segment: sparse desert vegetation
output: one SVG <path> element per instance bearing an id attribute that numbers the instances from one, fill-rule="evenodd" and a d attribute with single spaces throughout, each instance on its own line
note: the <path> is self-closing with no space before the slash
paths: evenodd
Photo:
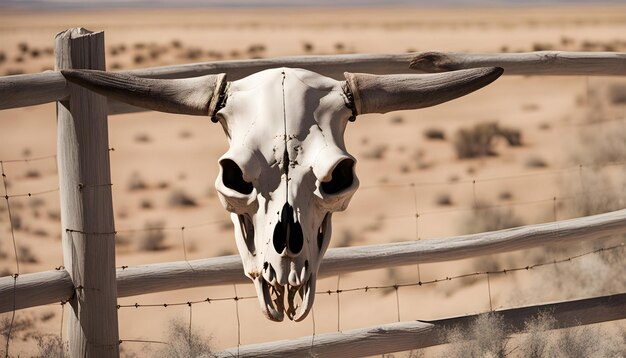
<path id="1" fill-rule="evenodd" d="M 334 214 L 332 247 L 352 246 L 446 237 L 605 212 L 625 207 L 623 163 L 626 159 L 623 128 L 624 85 L 619 78 L 592 77 L 505 76 L 477 93 L 435 108 L 383 116 L 361 116 L 345 130 L 346 149 L 359 160 L 356 169 L 361 185 L 347 211 Z M 626 42 L 615 34 L 624 33 L 623 11 L 598 12 L 573 6 L 563 13 L 547 8 L 528 12 L 519 6 L 513 14 L 502 8 L 480 13 L 469 9 L 462 19 L 443 10 L 363 9 L 348 15 L 349 9 L 317 10 L 308 15 L 278 9 L 246 15 L 245 11 L 223 9 L 217 14 L 204 10 L 183 10 L 185 26 L 168 22 L 170 11 L 154 9 L 144 14 L 109 11 L 96 18 L 80 12 L 81 25 L 91 30 L 105 29 L 108 71 L 208 61 L 300 55 L 409 52 L 440 49 L 463 52 L 515 52 L 537 50 L 625 51 Z M 179 230 L 163 231 L 162 227 L 183 227 L 189 260 L 236 254 L 232 225 L 213 187 L 217 172 L 216 160 L 229 146 L 220 128 L 206 119 L 149 112 L 109 117 L 109 143 L 117 149 L 110 156 L 118 267 L 183 260 Z M 187 307 L 184 302 L 211 298 L 253 295 L 251 285 L 226 286 L 172 291 L 148 296 L 120 298 L 120 304 L 182 302 L 182 306 L 120 309 L 121 339 L 180 340 L 159 353 L 160 344 L 122 343 L 122 356 L 184 356 L 236 346 L 239 332 L 242 344 L 310 335 L 311 318 L 300 324 L 267 324 L 253 300 L 232 301 L 204 303 Z M 318 295 L 315 310 L 317 333 L 335 331 L 339 312 L 341 329 L 372 326 L 395 319 L 398 311 L 402 320 L 429 319 L 482 311 L 487 303 L 484 276 L 415 287 L 390 288 L 386 295 L 379 291 L 347 292 L 348 288 L 418 281 L 415 267 L 395 267 L 319 281 L 318 291 L 346 289 L 340 296 Z M 624 256 L 616 250 L 533 271 L 490 277 L 496 307 L 624 292 Z M 529 322 L 526 334 L 510 335 L 497 318 L 461 333 L 476 340 L 449 351 L 479 356 L 542 357 L 611 354 L 612 350 L 589 352 L 589 346 L 613 347 L 618 341 L 598 339 L 589 334 L 601 330 L 595 325 L 585 332 L 549 330 L 551 318 Z M 22 273 L 52 270 L 61 264 L 61 227 L 58 192 L 46 195 L 10 198 L 17 246 L 29 263 L 21 266 Z M 45 14 L 29 13 L 29 21 L 42 24 L 36 32 L 22 15 L 0 12 L 0 75 L 46 71 L 54 67 L 53 36 L 69 18 L 60 11 Z M 33 159 L 56 152 L 53 104 L 0 112 L 0 159 Z M 10 354 L 17 356 L 67 356 L 66 345 L 57 335 L 62 315 L 57 305 L 17 311 Z M 589 244 L 538 248 L 515 255 L 420 266 L 423 280 L 479 270 L 496 270 L 552 260 L 623 242 L 621 237 Z M 5 164 L 10 195 L 53 189 L 58 186 L 56 159 Z M 16 274 L 5 199 L 0 201 L 0 277 Z M 510 177 L 478 184 L 472 194 L 472 179 Z M 165 329 L 171 317 L 184 317 L 171 332 Z M 214 334 L 213 348 L 200 332 Z M 434 356 L 416 350 L 410 357 Z M 240 330 L 236 329 L 235 313 L 241 314 Z M 554 23 L 547 19 L 550 12 L 559 19 Z M 187 324 L 193 312 L 192 336 Z M 463 32 L 463 42 L 450 35 Z M 414 212 L 429 213 L 416 220 Z M 410 187 L 410 183 L 439 184 Z"/>

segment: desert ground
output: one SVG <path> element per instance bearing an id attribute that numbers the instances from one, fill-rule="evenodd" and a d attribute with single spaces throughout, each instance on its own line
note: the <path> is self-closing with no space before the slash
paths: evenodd
<path id="1" fill-rule="evenodd" d="M 347 149 L 356 157 L 360 186 L 347 211 L 334 214 L 332 247 L 386 243 L 460 235 L 593 214 L 625 207 L 626 123 L 626 79 L 606 77 L 504 76 L 488 87 L 452 102 L 421 110 L 362 116 L 346 130 Z M 0 11 L 0 76 L 52 70 L 54 34 L 74 26 L 105 32 L 108 70 L 117 70 L 193 62 L 310 54 L 362 53 L 400 53 L 416 51 L 516 52 L 542 50 L 594 51 L 626 51 L 626 6 L 570 6 L 566 7 L 463 9 L 421 8 L 209 10 Z M 529 271 L 492 276 L 488 288 L 485 275 L 429 285 L 317 295 L 313 313 L 303 322 L 272 323 L 262 316 L 256 298 L 224 301 L 168 307 L 126 308 L 119 309 L 120 340 L 168 341 L 168 322 L 177 318 L 203 337 L 210 337 L 212 350 L 316 334 L 406 320 L 433 319 L 543 302 L 625 292 L 623 248 Z M 147 112 L 109 117 L 109 134 L 118 267 L 236 254 L 232 225 L 212 186 L 218 173 L 217 160 L 229 147 L 221 129 L 205 118 Z M 9 199 L 14 224 L 10 223 L 5 199 L 0 202 L 0 273 L 4 276 L 16 273 L 15 249 L 20 259 L 20 274 L 48 270 L 62 265 L 57 169 L 55 103 L 0 112 L 0 153 L 9 194 L 46 193 Z M 318 281 L 317 291 L 413 283 L 474 272 L 527 266 L 626 242 L 620 237 L 583 244 L 532 250 L 475 259 L 347 274 Z M 59 304 L 16 311 L 10 356 L 37 356 L 37 337 L 64 334 L 62 308 Z M 119 304 L 158 304 L 255 295 L 252 284 L 180 290 L 119 299 Z M 125 342 L 121 346 L 123 355 L 150 356 L 162 348 L 160 344 Z M 593 329 L 624 330 L 624 321 Z M 12 314 L 0 315 L 5 331 Z M 476 153 L 466 147 L 481 142 Z M 184 226 L 184 246 L 179 228 Z"/>

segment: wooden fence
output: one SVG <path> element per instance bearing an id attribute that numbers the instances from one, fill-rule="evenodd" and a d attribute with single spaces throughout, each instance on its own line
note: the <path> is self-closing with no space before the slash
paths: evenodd
<path id="1" fill-rule="evenodd" d="M 56 58 L 55 71 L 33 74 L 0 77 L 0 109 L 24 107 L 57 101 L 57 147 L 64 269 L 0 278 L 0 313 L 62 301 L 70 302 L 68 325 L 71 356 L 118 357 L 119 351 L 117 297 L 129 296 L 192 287 L 246 282 L 239 257 L 231 256 L 181 262 L 174 262 L 115 269 L 115 250 L 107 126 L 107 114 L 127 113 L 145 110 L 111 101 L 64 80 L 58 69 L 104 69 L 105 58 L 104 35 L 77 28 L 58 33 L 55 43 Z M 159 78 L 179 78 L 225 72 L 231 81 L 264 69 L 278 67 L 301 67 L 335 78 L 343 78 L 343 71 L 381 74 L 448 71 L 457 69 L 490 66 L 504 67 L 506 75 L 626 75 L 626 53 L 542 52 L 507 54 L 427 53 L 372 55 L 303 56 L 268 59 L 211 62 L 125 71 L 139 76 Z M 626 209 L 605 214 L 488 233 L 420 241 L 328 250 L 320 271 L 322 277 L 357 271 L 408 264 L 438 262 L 523 249 L 554 243 L 580 241 L 626 232 Z M 439 344 L 433 333 L 442 322 L 414 322 L 319 336 L 315 340 L 327 343 L 315 347 L 315 354 L 353 352 L 351 356 L 365 355 Z M 624 294 L 615 297 L 557 304 L 553 307 L 557 315 L 563 307 L 575 307 L 577 314 L 603 309 L 607 311 L 588 320 L 580 319 L 581 324 L 624 318 Z M 263 356 L 271 352 L 284 356 L 302 353 L 308 337 L 288 343 L 270 344 L 239 348 L 249 356 Z M 504 316 L 517 321 L 530 311 L 522 309 Z M 397 334 L 381 334 L 390 341 L 382 345 L 361 343 L 377 342 L 381 332 L 397 332 Z M 372 349 L 353 350 L 355 342 Z M 472 317 L 457 318 L 462 324 Z M 573 324 L 572 316 L 563 323 Z M 615 304 L 605 304 L 608 299 Z"/>

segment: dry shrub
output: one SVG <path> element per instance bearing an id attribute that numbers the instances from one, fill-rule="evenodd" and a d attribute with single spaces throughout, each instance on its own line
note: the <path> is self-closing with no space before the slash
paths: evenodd
<path id="1" fill-rule="evenodd" d="M 463 128 L 458 130 L 455 137 L 454 144 L 459 159 L 472 158 L 487 156 L 495 156 L 497 154 L 493 148 L 495 139 L 501 137 L 505 139 L 510 146 L 522 146 L 521 131 L 517 129 L 506 127 L 501 127 L 495 122 L 486 122 L 480 123 L 471 128 Z"/>
<path id="2" fill-rule="evenodd" d="M 140 208 L 145 209 L 152 209 L 153 207 L 153 206 L 152 202 L 148 199 L 145 199 L 145 198 L 140 201 Z"/>
<path id="3" fill-rule="evenodd" d="M 141 237 L 139 241 L 139 250 L 146 251 L 156 251 L 163 250 L 167 248 L 164 243 L 166 237 L 163 231 L 164 223 L 163 221 L 158 220 L 156 221 L 147 221 L 143 229 L 147 230 Z"/>
<path id="4" fill-rule="evenodd" d="M 4 63 L 6 60 L 6 54 L 4 52 L 0 51 L 0 64 Z"/>
<path id="5" fill-rule="evenodd" d="M 466 327 L 452 327 L 444 332 L 445 338 L 450 343 L 440 357 L 503 357 L 536 358 L 553 358 L 622 357 L 626 350 L 626 340 L 618 335 L 600 327 L 582 326 L 558 330 L 558 323 L 550 312 L 541 312 L 526 321 L 520 336 L 511 336 L 512 331 L 504 322 L 503 317 L 494 312 L 480 315 Z"/>
<path id="6" fill-rule="evenodd" d="M 182 48 L 182 42 L 180 40 L 176 39 L 175 39 L 170 42 L 172 43 L 170 43 L 173 48 L 178 48 L 176 49 Z"/>
<path id="7" fill-rule="evenodd" d="M 542 158 L 538 156 L 534 155 L 533 155 L 526 160 L 525 165 L 526 167 L 531 168 L 544 168 L 548 166 L 547 162 Z"/>
<path id="8" fill-rule="evenodd" d="M 29 169 L 25 172 L 25 177 L 28 178 L 38 178 L 41 176 L 40 172 L 36 169 L 31 169 L 33 168 Z"/>
<path id="9" fill-rule="evenodd" d="M 17 46 L 20 52 L 25 53 L 29 51 L 29 45 L 25 42 L 19 42 Z"/>
<path id="10" fill-rule="evenodd" d="M 190 330 L 189 325 L 178 319 L 176 319 L 169 322 L 169 330 L 168 343 L 165 347 L 158 351 L 154 357 L 160 358 L 181 357 L 189 358 L 202 357 L 211 357 L 215 356 L 212 352 L 210 343 L 211 337 L 203 337 L 201 334 L 197 333 L 197 329 Z"/>
<path id="11" fill-rule="evenodd" d="M 151 137 L 146 133 L 137 133 L 134 137 L 134 141 L 140 143 L 147 143 L 151 142 Z"/>
<path id="12" fill-rule="evenodd" d="M 442 206 L 448 206 L 452 205 L 452 201 L 450 195 L 446 193 L 442 193 L 438 195 L 437 194 L 436 201 L 437 205 Z"/>
<path id="13" fill-rule="evenodd" d="M 136 64 L 141 64 L 145 62 L 146 60 L 145 56 L 141 54 L 136 54 L 133 58 L 133 62 Z"/>
<path id="14" fill-rule="evenodd" d="M 476 233 L 500 230 L 516 227 L 524 225 L 523 221 L 515 215 L 512 209 L 507 207 L 491 207 L 484 203 L 479 202 L 473 211 L 473 215 L 466 220 L 464 232 L 471 234 L 472 233 Z"/>
<path id="15" fill-rule="evenodd" d="M 310 53 L 314 51 L 314 45 L 310 42 L 304 42 L 303 45 L 303 51 L 306 53 Z"/>
<path id="16" fill-rule="evenodd" d="M 621 121 L 617 122 L 606 123 L 600 126 L 595 127 L 591 130 L 588 129 L 581 132 L 578 146 L 571 156 L 571 161 L 577 164 L 586 164 L 601 165 L 609 163 L 626 161 L 626 126 Z"/>
<path id="17" fill-rule="evenodd" d="M 519 129 L 508 127 L 498 127 L 498 134 L 506 140 L 509 146 L 522 146 L 521 132 Z"/>
<path id="18" fill-rule="evenodd" d="M 626 85 L 622 84 L 613 84 L 613 85 L 609 87 L 609 97 L 612 103 L 616 105 L 622 105 L 626 104 Z"/>
<path id="19" fill-rule="evenodd" d="M 427 138 L 433 140 L 445 140 L 445 133 L 442 129 L 436 128 L 430 128 L 425 130 L 424 135 Z"/>
<path id="20" fill-rule="evenodd" d="M 20 262 L 29 263 L 33 263 L 31 264 L 37 263 L 39 262 L 38 258 L 33 254 L 29 246 L 18 246 L 18 257 Z"/>
<path id="21" fill-rule="evenodd" d="M 508 327 L 505 326 L 502 316 L 494 313 L 480 314 L 476 318 L 468 327 L 454 327 L 449 329 L 444 333 L 445 337 L 448 342 L 456 342 L 447 346 L 443 356 L 451 358 L 480 357 L 505 357 L 507 354 L 507 345 L 509 341 L 508 332 Z"/>
<path id="22" fill-rule="evenodd" d="M 388 146 L 386 145 L 380 144 L 382 145 L 377 145 L 370 148 L 363 152 L 362 151 L 362 156 L 367 159 L 372 159 L 379 160 L 384 158 L 384 155 L 388 148 Z"/>
<path id="23" fill-rule="evenodd" d="M 33 357 L 38 358 L 46 358 L 50 357 L 61 358 L 70 358 L 69 343 L 61 340 L 60 336 L 54 335 L 50 335 L 46 336 L 36 336 L 35 338 L 37 342 L 38 349 L 38 353 Z"/>
<path id="24" fill-rule="evenodd" d="M 486 156 L 492 156 L 496 154 L 493 148 L 493 141 L 497 133 L 497 124 L 493 122 L 488 123 L 482 123 L 477 125 L 472 128 L 463 128 L 457 131 L 454 143 L 458 159 L 472 158 Z"/>
<path id="25" fill-rule="evenodd" d="M 181 189 L 177 189 L 172 192 L 169 197 L 168 202 L 171 207 L 193 207 L 198 205 L 195 200 Z"/>
<path id="26" fill-rule="evenodd" d="M 129 191 L 133 191 L 144 190 L 148 188 L 148 186 L 142 178 L 138 172 L 133 172 L 128 181 L 127 188 Z"/>

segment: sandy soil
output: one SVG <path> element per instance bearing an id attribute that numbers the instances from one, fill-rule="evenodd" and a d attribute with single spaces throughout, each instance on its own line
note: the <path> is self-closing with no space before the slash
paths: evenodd
<path id="1" fill-rule="evenodd" d="M 589 174 L 602 175 L 620 186 L 623 182 L 623 165 L 587 170 L 605 150 L 618 155 L 614 161 L 626 162 L 626 149 L 603 135 L 625 139 L 626 100 L 612 100 L 611 91 L 626 91 L 624 79 L 567 77 L 505 77 L 479 92 L 444 105 L 418 111 L 363 116 L 346 131 L 347 146 L 358 160 L 357 170 L 362 186 L 346 212 L 335 215 L 332 246 L 360 245 L 432 238 L 487 230 L 487 223 L 531 224 L 578 215 L 588 202 L 576 195 Z M 107 66 L 112 70 L 208 60 L 309 54 L 399 52 L 429 50 L 462 51 L 601 50 L 626 51 L 626 7 L 568 7 L 532 9 L 460 9 L 214 10 L 62 12 L 0 12 L 0 74 L 32 73 L 53 68 L 53 34 L 73 26 L 105 31 L 108 51 Z M 213 184 L 218 170 L 217 159 L 228 147 L 221 130 L 205 119 L 148 112 L 109 118 L 114 208 L 118 239 L 117 266 L 182 260 L 184 256 L 180 229 L 165 230 L 161 250 L 145 251 L 140 246 L 160 235 L 129 231 L 149 226 L 184 227 L 188 260 L 236 253 L 229 219 L 215 195 Z M 238 301 L 240 342 L 245 344 L 298 337 L 310 334 L 341 330 L 410 319 L 430 319 L 489 310 L 489 297 L 485 279 L 448 281 L 437 285 L 399 289 L 397 298 L 393 289 L 317 296 L 314 313 L 302 323 L 271 323 L 261 316 L 256 299 Z M 21 221 L 14 235 L 22 257 L 20 273 L 49 270 L 62 265 L 58 191 L 31 197 L 10 199 L 12 214 Z M 562 253 L 554 250 L 536 250 L 524 253 L 430 265 L 412 266 L 344 275 L 319 281 L 318 291 L 422 281 L 481 270 L 524 266 Z M 573 279 L 578 273 L 548 269 L 491 278 L 491 300 L 494 308 L 621 291 L 623 283 L 609 282 L 583 290 L 577 284 L 554 291 L 554 282 Z M 0 160 L 34 158 L 55 154 L 56 147 L 54 104 L 0 111 Z M 119 311 L 120 339 L 166 340 L 169 319 L 190 320 L 189 306 L 161 308 L 124 308 Z M 237 346 L 238 334 L 235 300 L 193 305 L 193 330 L 212 336 L 215 350 Z M 458 160 L 454 145 L 456 131 L 486 122 L 497 122 L 500 127 L 521 131 L 522 146 L 511 146 L 501 137 L 494 142 L 495 156 Z M 56 188 L 58 178 L 54 158 L 3 164 L 11 193 L 38 192 Z M 37 348 L 28 331 L 59 335 L 62 315 L 59 304 L 16 312 L 16 318 L 26 326 L 12 343 L 11 354 L 31 355 Z M 119 299 L 119 304 L 177 302 L 235 296 L 233 285 L 184 290 Z M 0 204 L 0 270 L 5 276 L 16 271 L 8 216 L 4 202 Z M 171 204 L 171 196 L 182 191 L 196 202 L 196 206 L 182 207 Z M 586 271 L 609 270 L 592 257 L 583 263 Z M 427 139 L 424 133 L 432 128 L 443 131 L 445 140 Z M 237 285 L 237 296 L 254 296 L 252 285 Z M 141 343 L 122 343 L 125 353 L 143 350 Z M 470 208 L 478 202 L 499 207 L 475 213 Z M 607 194 L 623 201 L 623 190 Z M 438 183 L 411 187 L 408 183 Z M 584 163 L 582 176 L 576 165 Z M 415 211 L 420 213 L 416 230 Z M 585 250 L 576 246 L 567 252 Z"/>

